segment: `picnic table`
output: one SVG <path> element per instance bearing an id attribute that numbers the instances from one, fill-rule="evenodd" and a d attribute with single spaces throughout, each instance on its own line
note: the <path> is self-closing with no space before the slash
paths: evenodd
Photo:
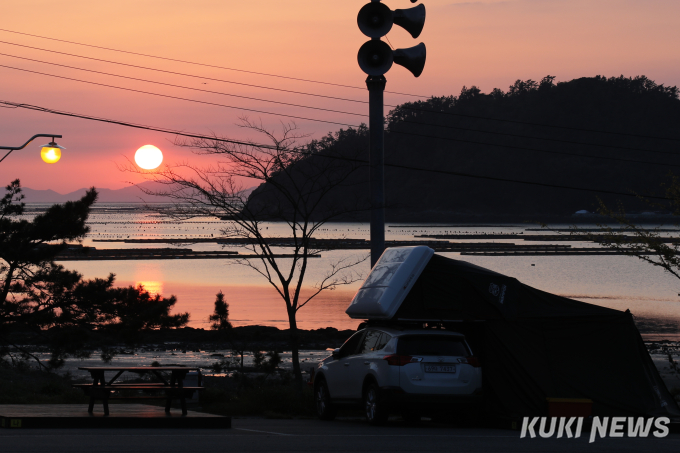
<path id="1" fill-rule="evenodd" d="M 108 399 L 127 399 L 136 397 L 124 396 L 111 396 L 111 392 L 123 390 L 154 391 L 164 392 L 165 396 L 155 398 L 166 398 L 165 412 L 169 414 L 171 405 L 173 399 L 179 399 L 181 403 L 182 414 L 187 415 L 186 398 L 195 392 L 202 390 L 200 369 L 195 367 L 169 366 L 120 367 L 109 366 L 105 367 L 79 367 L 78 369 L 90 372 L 93 379 L 93 384 L 75 384 L 74 387 L 83 389 L 90 398 L 88 412 L 92 415 L 96 399 L 102 399 L 105 415 L 109 415 Z M 131 372 L 137 374 L 153 374 L 160 382 L 127 383 L 117 381 L 125 372 Z M 187 374 L 192 371 L 198 371 L 198 377 L 197 386 L 185 387 L 184 382 Z M 115 372 L 114 376 L 107 381 L 106 372 Z M 169 381 L 162 372 L 171 372 Z M 145 396 L 135 398 L 150 398 Z"/>

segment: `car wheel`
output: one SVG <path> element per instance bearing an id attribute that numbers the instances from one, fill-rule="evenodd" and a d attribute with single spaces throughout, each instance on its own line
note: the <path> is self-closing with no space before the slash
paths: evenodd
<path id="1" fill-rule="evenodd" d="M 330 394 L 325 380 L 320 379 L 315 387 L 315 403 L 318 417 L 322 420 L 332 420 L 335 418 L 337 411 L 330 398 Z"/>
<path id="2" fill-rule="evenodd" d="M 366 417 L 369 423 L 373 425 L 379 425 L 386 422 L 389 414 L 380 398 L 379 390 L 376 384 L 369 384 L 364 393 L 364 405 Z"/>

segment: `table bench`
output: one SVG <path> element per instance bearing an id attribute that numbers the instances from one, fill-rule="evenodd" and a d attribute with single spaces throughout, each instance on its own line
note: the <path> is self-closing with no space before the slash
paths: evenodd
<path id="1" fill-rule="evenodd" d="M 195 391 L 200 391 L 204 389 L 201 385 L 201 377 L 200 368 L 169 366 L 151 367 L 79 367 L 79 369 L 90 372 L 93 379 L 93 384 L 73 384 L 77 388 L 81 388 L 90 398 L 88 412 L 92 414 L 96 400 L 102 400 L 105 415 L 109 415 L 108 399 L 138 399 L 161 398 L 166 400 L 165 412 L 170 413 L 171 404 L 173 399 L 179 399 L 183 415 L 187 415 L 186 398 L 191 396 Z M 116 383 L 117 379 L 126 372 L 131 372 L 139 374 L 149 373 L 154 375 L 160 382 L 126 383 Z M 165 396 L 111 396 L 112 391 L 129 390 L 163 392 Z M 183 385 L 186 375 L 191 371 L 198 372 L 198 385 L 187 387 Z M 117 372 L 108 382 L 105 376 L 105 372 Z M 170 372 L 171 376 L 169 382 L 161 372 Z"/>

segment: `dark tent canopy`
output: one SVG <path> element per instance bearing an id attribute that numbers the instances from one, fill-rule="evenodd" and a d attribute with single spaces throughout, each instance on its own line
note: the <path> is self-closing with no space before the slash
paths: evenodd
<path id="1" fill-rule="evenodd" d="M 511 417 L 536 416 L 546 415 L 546 398 L 587 398 L 593 400 L 593 416 L 657 416 L 680 417 L 680 409 L 666 388 L 647 351 L 630 313 L 597 306 L 550 294 L 530 287 L 513 278 L 464 262 L 434 255 L 399 308 L 394 318 L 400 320 L 437 320 L 447 322 L 466 335 L 474 352 L 482 361 L 488 409 L 500 415 Z"/>

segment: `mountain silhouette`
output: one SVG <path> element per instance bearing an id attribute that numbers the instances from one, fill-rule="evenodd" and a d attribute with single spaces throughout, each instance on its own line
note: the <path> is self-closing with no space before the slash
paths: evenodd
<path id="1" fill-rule="evenodd" d="M 401 105 L 390 112 L 386 119 L 385 146 L 386 221 L 451 221 L 471 219 L 522 220 L 550 220 L 569 217 L 579 210 L 596 211 L 599 198 L 612 207 L 619 202 L 629 211 L 651 210 L 649 205 L 629 194 L 665 196 L 661 183 L 680 168 L 680 102 L 677 88 L 660 85 L 645 77 L 587 77 L 556 83 L 552 75 L 538 81 L 518 80 L 506 91 L 495 89 L 485 95 L 477 87 L 463 88 L 459 96 L 445 96 Z M 308 156 L 290 165 L 311 166 L 311 159 L 326 159 L 329 154 L 368 161 L 369 155 L 369 130 L 364 126 L 357 129 L 342 129 L 308 145 Z M 342 201 L 353 200 L 356 205 L 369 206 L 369 170 L 365 165 L 326 197 L 325 206 L 336 208 Z M 271 183 L 265 183 L 253 192 L 248 204 L 255 212 L 273 202 Z M 369 214 L 365 211 L 337 218 L 368 220 Z"/>
<path id="2" fill-rule="evenodd" d="M 114 190 L 105 188 L 96 188 L 99 194 L 98 203 L 138 203 L 173 202 L 170 198 L 145 194 L 141 189 L 152 190 L 162 190 L 163 186 L 150 180 L 142 183 L 119 189 Z M 80 199 L 88 189 L 84 188 L 65 194 L 61 194 L 51 190 L 37 190 L 29 188 L 22 188 L 22 192 L 25 196 L 24 202 L 45 203 L 61 203 Z"/>

